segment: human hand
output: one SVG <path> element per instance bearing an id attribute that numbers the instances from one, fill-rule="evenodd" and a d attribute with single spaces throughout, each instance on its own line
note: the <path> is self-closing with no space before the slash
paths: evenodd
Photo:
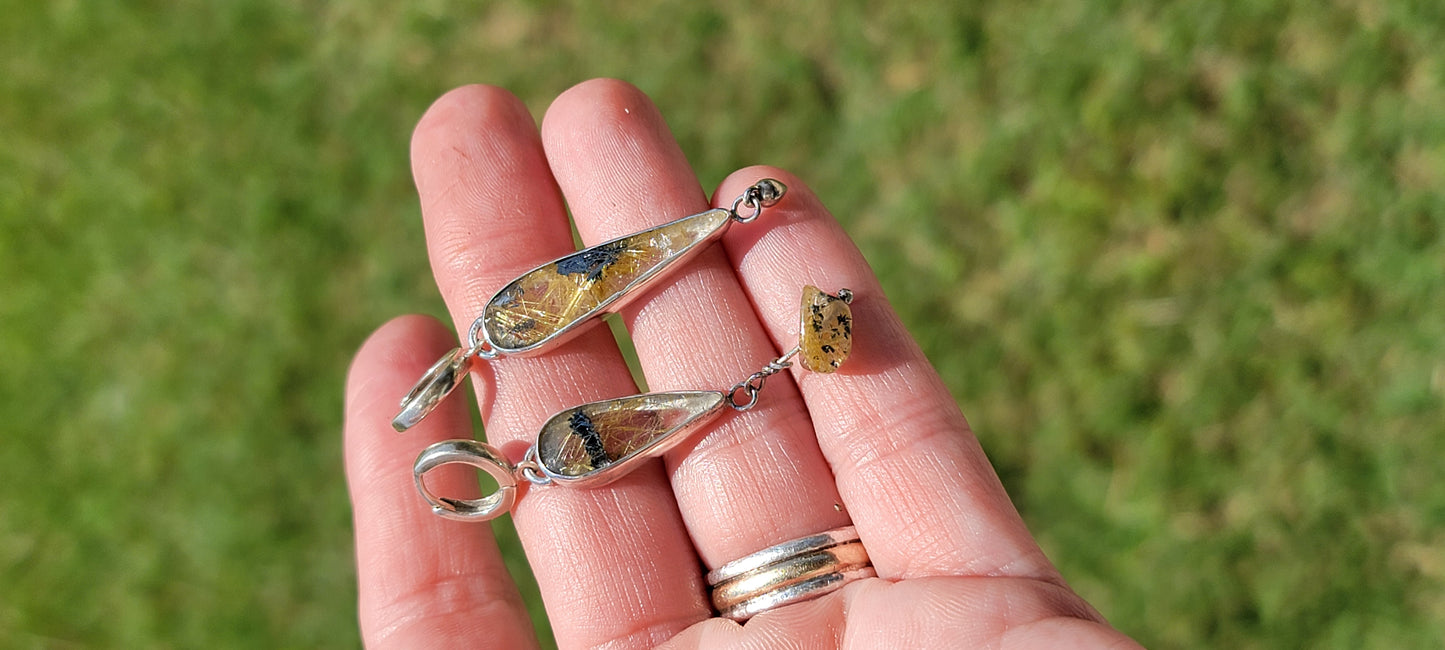
<path id="1" fill-rule="evenodd" d="M 535 488 L 512 511 L 560 647 L 679 647 L 1133 647 L 1067 586 L 1030 536 L 945 387 L 888 304 L 865 260 L 818 200 L 797 178 L 774 168 L 743 169 L 724 181 L 711 205 L 657 110 L 639 90 L 617 81 L 597 80 L 569 89 L 550 106 L 539 134 L 525 106 L 503 90 L 477 86 L 456 89 L 433 104 L 413 134 L 412 157 L 434 275 L 458 331 L 465 332 L 493 292 L 520 273 L 573 250 L 564 194 L 584 243 L 595 243 L 728 203 L 759 177 L 779 178 L 790 192 L 757 223 L 735 229 L 622 313 L 651 390 L 725 389 L 796 342 L 798 292 L 804 284 L 853 290 L 856 332 L 852 358 L 838 374 L 775 377 L 752 411 L 728 415 L 656 461 L 600 489 Z M 425 421 L 400 436 L 389 425 L 399 397 L 458 336 L 432 319 L 410 316 L 388 322 L 363 345 L 352 364 L 347 386 L 345 450 L 355 523 L 362 633 L 370 647 L 534 647 L 538 642 L 488 526 L 436 518 L 412 486 L 412 463 L 421 449 L 441 439 L 472 437 L 469 416 L 460 399 L 447 400 Z M 578 404 L 638 392 L 606 327 L 594 327 L 540 357 L 501 359 L 472 372 L 489 441 L 516 460 L 550 413 Z M 713 616 L 703 575 L 707 570 L 785 540 L 848 525 L 854 523 L 878 574 L 817 599 L 764 612 L 743 625 Z M 476 480 L 465 474 L 428 477 L 433 489 L 451 495 L 476 496 Z"/>

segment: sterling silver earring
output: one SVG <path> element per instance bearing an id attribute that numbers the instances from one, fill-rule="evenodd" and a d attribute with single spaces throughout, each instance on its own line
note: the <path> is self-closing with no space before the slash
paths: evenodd
<path id="1" fill-rule="evenodd" d="M 681 391 L 650 393 L 588 403 L 559 411 L 547 420 L 521 463 L 513 466 L 496 447 L 473 440 L 449 440 L 433 444 L 421 452 L 413 468 L 417 488 L 439 517 L 467 521 L 486 521 L 510 510 L 516 499 L 518 484 L 524 480 L 538 486 L 597 487 L 619 479 L 645 459 L 660 456 L 722 413 L 725 406 L 743 412 L 755 406 L 767 378 L 790 367 L 795 360 L 808 371 L 830 373 L 839 368 L 851 353 L 852 321 L 851 309 L 852 293 L 844 288 L 835 297 L 810 286 L 803 288 L 799 344 L 726 391 Z M 422 477 L 434 469 L 455 462 L 486 471 L 499 483 L 497 491 L 478 499 L 456 499 L 434 495 L 426 486 Z"/>
<path id="2" fill-rule="evenodd" d="M 618 311 L 664 274 L 701 251 L 706 244 L 721 237 L 732 223 L 749 223 L 783 198 L 787 187 L 774 179 L 763 179 L 752 185 L 726 209 L 713 209 L 578 251 L 524 273 L 494 294 L 470 328 L 466 347 L 455 348 L 432 366 L 401 401 L 401 409 L 391 424 L 400 432 L 417 424 L 460 384 L 476 363 L 504 356 L 519 356 L 535 353 L 565 341 L 602 315 Z"/>

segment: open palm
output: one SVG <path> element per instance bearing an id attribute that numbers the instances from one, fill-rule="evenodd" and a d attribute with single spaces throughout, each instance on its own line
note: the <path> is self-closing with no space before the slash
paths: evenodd
<path id="1" fill-rule="evenodd" d="M 795 177 L 770 167 L 743 169 L 724 181 L 711 204 L 657 110 L 639 90 L 620 82 L 598 79 L 560 95 L 549 109 L 539 132 L 525 106 L 504 90 L 474 85 L 448 93 L 427 112 L 413 136 L 412 157 L 434 273 L 456 330 L 422 317 L 403 317 L 386 324 L 363 345 L 352 366 L 347 387 L 346 462 L 354 510 L 363 636 L 370 647 L 532 647 L 538 643 L 488 527 L 435 517 L 412 486 L 411 465 L 421 448 L 443 439 L 472 437 L 462 400 L 453 399 L 405 435 L 391 430 L 397 400 L 437 357 L 453 346 L 495 291 L 521 272 L 573 250 L 567 206 L 585 243 L 593 244 L 729 202 L 760 177 L 778 178 L 790 187 L 786 198 L 755 223 L 738 228 L 623 312 L 651 390 L 724 390 L 797 342 L 797 298 L 803 285 L 854 290 L 855 339 L 852 360 L 837 374 L 774 377 L 753 411 L 724 415 L 716 425 L 617 482 L 598 489 L 536 488 L 520 498 L 513 515 L 561 647 L 976 647 L 1133 646 L 1068 588 L 1031 538 L 944 385 L 894 314 L 865 260 L 815 196 Z M 638 392 L 607 328 L 594 328 L 541 356 L 498 360 L 473 373 L 489 440 L 517 462 L 547 416 L 569 406 Z M 854 523 L 878 573 L 819 599 L 767 611 L 743 625 L 713 617 L 702 576 L 707 570 L 782 541 L 843 526 Z M 457 496 L 476 496 L 475 479 L 459 473 L 435 476 L 434 490 Z"/>

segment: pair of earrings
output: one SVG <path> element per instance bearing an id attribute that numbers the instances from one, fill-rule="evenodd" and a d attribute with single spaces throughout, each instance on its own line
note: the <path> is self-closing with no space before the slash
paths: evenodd
<path id="1" fill-rule="evenodd" d="M 460 520 L 490 520 L 511 509 L 521 482 L 594 488 L 618 479 L 646 459 L 659 456 L 723 413 L 726 406 L 741 412 L 753 407 L 767 378 L 790 367 L 795 359 L 809 371 L 828 373 L 838 368 L 851 352 L 851 292 L 845 288 L 833 296 L 809 285 L 803 289 L 799 344 L 726 391 L 708 390 L 658 392 L 593 402 L 560 411 L 549 418 L 519 464 L 513 465 L 496 447 L 473 440 L 448 440 L 431 445 L 418 456 L 413 469 L 416 486 L 438 516 Z M 436 363 L 403 399 L 392 426 L 402 432 L 419 422 L 462 382 L 476 363 L 503 356 L 526 355 L 565 341 L 603 314 L 617 312 L 666 271 L 698 253 L 705 244 L 719 238 L 733 222 L 750 223 L 781 199 L 787 188 L 777 180 L 763 179 L 751 186 L 726 209 L 714 209 L 578 251 L 528 271 L 494 294 L 470 329 L 468 347 L 454 349 Z M 499 489 L 479 499 L 456 499 L 432 494 L 422 477 L 432 470 L 454 462 L 484 470 L 497 481 Z"/>

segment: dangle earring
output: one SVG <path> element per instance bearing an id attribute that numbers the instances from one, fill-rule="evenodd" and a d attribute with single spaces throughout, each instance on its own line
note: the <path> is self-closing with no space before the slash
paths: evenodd
<path id="1" fill-rule="evenodd" d="M 549 418 L 519 465 L 512 465 L 496 447 L 473 440 L 449 440 L 436 443 L 423 450 L 413 465 L 416 487 L 438 516 L 461 521 L 490 520 L 510 510 L 517 496 L 517 485 L 522 479 L 538 486 L 555 484 L 573 487 L 597 487 L 619 479 L 647 458 L 660 456 L 722 413 L 725 406 L 744 412 L 755 406 L 767 378 L 790 367 L 795 360 L 810 372 L 833 373 L 851 353 L 852 318 L 850 306 L 853 294 L 845 288 L 834 297 L 808 285 L 803 292 L 799 344 L 726 391 L 678 391 L 651 393 L 593 402 L 562 410 Z M 498 482 L 498 489 L 489 496 L 468 500 L 436 496 L 424 485 L 423 476 L 433 469 L 454 462 L 486 471 Z"/>
<path id="2" fill-rule="evenodd" d="M 667 271 L 701 251 L 706 244 L 721 237 L 733 222 L 750 223 L 784 196 L 787 187 L 774 179 L 762 179 L 748 188 L 728 209 L 713 209 L 583 249 L 528 271 L 499 290 L 488 302 L 470 328 L 466 347 L 453 349 L 428 370 L 401 402 L 401 409 L 391 424 L 398 431 L 405 431 L 422 420 L 468 375 L 476 362 L 506 356 L 524 356 L 561 343 L 580 332 L 583 326 L 606 314 L 616 312 Z"/>

